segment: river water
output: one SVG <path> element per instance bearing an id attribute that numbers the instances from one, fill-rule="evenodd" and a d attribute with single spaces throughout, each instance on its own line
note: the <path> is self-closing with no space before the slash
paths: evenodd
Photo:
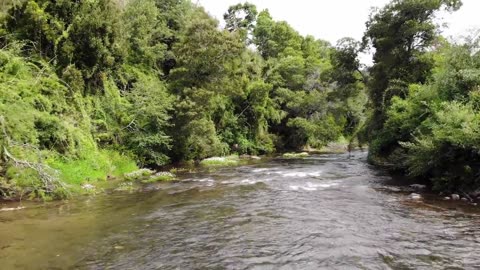
<path id="1" fill-rule="evenodd" d="M 385 173 L 367 165 L 365 153 L 357 152 L 350 157 L 346 154 L 321 155 L 299 160 L 273 159 L 262 163 L 182 175 L 182 181 L 148 186 L 142 193 L 120 193 L 68 202 L 59 202 L 39 205 L 27 204 L 23 210 L 0 212 L 0 269 L 290 269 L 480 269 L 480 211 L 475 207 L 460 203 L 438 201 L 437 197 L 425 195 L 422 200 L 414 200 Z"/>

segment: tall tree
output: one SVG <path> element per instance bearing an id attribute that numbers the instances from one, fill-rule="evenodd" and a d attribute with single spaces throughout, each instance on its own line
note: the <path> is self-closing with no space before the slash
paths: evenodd
<path id="1" fill-rule="evenodd" d="M 230 6 L 228 10 L 224 15 L 224 19 L 226 23 L 225 27 L 228 31 L 232 32 L 244 29 L 247 30 L 251 30 L 254 28 L 254 24 L 256 20 L 258 12 L 255 5 L 254 5 L 247 2 L 242 4 L 240 3 L 236 5 Z"/>
<path id="2" fill-rule="evenodd" d="M 236 37 L 226 30 L 222 31 L 218 30 L 218 22 L 210 17 L 203 9 L 199 8 L 195 11 L 195 16 L 186 28 L 180 40 L 174 47 L 174 51 L 178 58 L 178 65 L 170 74 L 171 85 L 173 92 L 177 95 L 176 112 L 174 119 L 177 139 L 174 144 L 175 158 L 197 159 L 228 152 L 227 146 L 219 140 L 215 126 L 215 113 L 226 107 L 229 101 L 228 95 L 232 94 L 227 86 L 231 80 L 227 78 L 229 65 L 241 54 L 245 47 Z"/>
<path id="3" fill-rule="evenodd" d="M 259 13 L 256 26 L 253 32 L 254 38 L 254 42 L 262 56 L 266 59 L 272 57 L 276 57 L 286 49 L 290 48 L 295 51 L 301 51 L 302 40 L 302 36 L 296 31 L 285 21 L 277 22 L 273 20 L 267 9 Z"/>
<path id="4" fill-rule="evenodd" d="M 370 19 L 366 24 L 367 28 L 364 37 L 364 45 L 373 47 L 375 51 L 373 58 L 374 64 L 370 69 L 371 79 L 369 83 L 369 93 L 373 108 L 373 115 L 369 123 L 370 134 L 372 138 L 381 130 L 385 121 L 385 113 L 393 96 L 407 96 L 407 88 L 410 83 L 423 83 L 429 77 L 433 62 L 425 53 L 432 44 L 436 36 L 436 28 L 434 22 L 436 12 L 442 9 L 449 11 L 458 9 L 462 4 L 460 0 L 394 0 L 384 8 L 372 13 Z M 388 146 L 384 146 L 388 152 Z"/>
<path id="5" fill-rule="evenodd" d="M 344 134 L 348 136 L 352 135 L 356 131 L 363 120 L 364 112 L 364 107 L 366 104 L 365 87 L 366 77 L 361 70 L 361 65 L 358 56 L 360 49 L 360 43 L 351 38 L 343 38 L 337 42 L 337 44 L 331 55 L 331 61 L 332 65 L 331 74 L 331 80 L 334 84 L 334 88 L 329 97 L 336 105 L 337 114 L 343 115 L 346 119 Z"/>

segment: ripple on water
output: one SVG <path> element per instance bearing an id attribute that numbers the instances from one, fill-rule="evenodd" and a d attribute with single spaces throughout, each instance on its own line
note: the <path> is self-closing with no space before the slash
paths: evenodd
<path id="1" fill-rule="evenodd" d="M 120 194 L 99 200 L 96 206 L 70 202 L 74 211 L 64 211 L 54 207 L 0 212 L 0 253 L 0 265 L 5 269 L 191 269 L 444 269 L 456 267 L 460 269 L 480 269 L 480 215 L 465 213 L 455 207 L 425 207 L 426 200 L 419 202 L 408 201 L 405 194 L 381 188 L 389 177 L 366 164 L 364 154 L 357 153 L 355 158 L 349 160 L 348 155 L 313 156 L 308 160 L 273 160 L 266 163 L 236 168 L 226 168 L 199 174 L 190 174 L 182 181 L 163 185 L 160 191 L 138 194 Z"/>
<path id="2" fill-rule="evenodd" d="M 287 178 L 300 178 L 315 177 L 319 177 L 323 174 L 322 173 L 321 171 L 309 172 L 301 172 L 295 171 L 291 172 L 287 171 L 281 171 L 279 172 L 274 172 L 277 174 Z"/>
<path id="3" fill-rule="evenodd" d="M 340 183 L 338 182 L 315 183 L 310 182 L 306 182 L 305 184 L 299 185 L 291 185 L 288 187 L 292 190 L 297 191 L 301 190 L 308 191 L 314 191 L 326 189 L 339 186 Z"/>

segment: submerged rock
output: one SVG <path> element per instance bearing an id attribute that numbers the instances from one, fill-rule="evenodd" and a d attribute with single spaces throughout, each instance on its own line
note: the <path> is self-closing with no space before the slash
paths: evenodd
<path id="1" fill-rule="evenodd" d="M 397 187 L 385 187 L 386 190 L 393 192 L 402 192 L 402 189 L 401 189 Z"/>
<path id="2" fill-rule="evenodd" d="M 115 190 L 115 191 L 126 192 L 133 192 L 139 189 L 133 185 L 133 182 L 123 182 L 125 183 L 121 183 Z"/>
<path id="3" fill-rule="evenodd" d="M 444 197 L 443 200 L 451 200 L 451 198 L 447 196 L 448 197 Z"/>
<path id="4" fill-rule="evenodd" d="M 461 201 L 466 202 L 470 201 L 466 198 L 464 197 L 463 197 L 462 196 Z"/>
<path id="5" fill-rule="evenodd" d="M 259 160 L 260 160 L 262 159 L 258 156 L 254 155 L 249 155 L 243 154 L 245 155 L 241 155 L 240 158 L 243 159 Z"/>
<path id="6" fill-rule="evenodd" d="M 422 199 L 422 196 L 421 195 L 416 193 L 412 193 L 411 195 L 410 193 L 410 198 L 414 200 L 418 200 Z"/>
<path id="7" fill-rule="evenodd" d="M 460 196 L 457 194 L 452 194 L 451 196 L 452 200 L 456 201 L 460 200 Z"/>
<path id="8" fill-rule="evenodd" d="M 475 191 L 470 193 L 470 195 L 472 198 L 476 198 L 480 199 L 480 189 L 479 189 Z"/>

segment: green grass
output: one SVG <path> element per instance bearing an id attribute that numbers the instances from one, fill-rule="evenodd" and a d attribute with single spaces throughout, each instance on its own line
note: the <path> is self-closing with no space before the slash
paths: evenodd
<path id="1" fill-rule="evenodd" d="M 108 150 L 101 150 L 83 159 L 77 160 L 69 160 L 57 159 L 51 160 L 47 163 L 53 168 L 59 170 L 61 180 L 68 184 L 75 185 L 81 185 L 82 183 L 89 182 L 106 181 L 107 176 L 119 177 L 124 175 L 124 174 L 138 169 L 137 165 L 132 159 L 117 152 Z"/>

